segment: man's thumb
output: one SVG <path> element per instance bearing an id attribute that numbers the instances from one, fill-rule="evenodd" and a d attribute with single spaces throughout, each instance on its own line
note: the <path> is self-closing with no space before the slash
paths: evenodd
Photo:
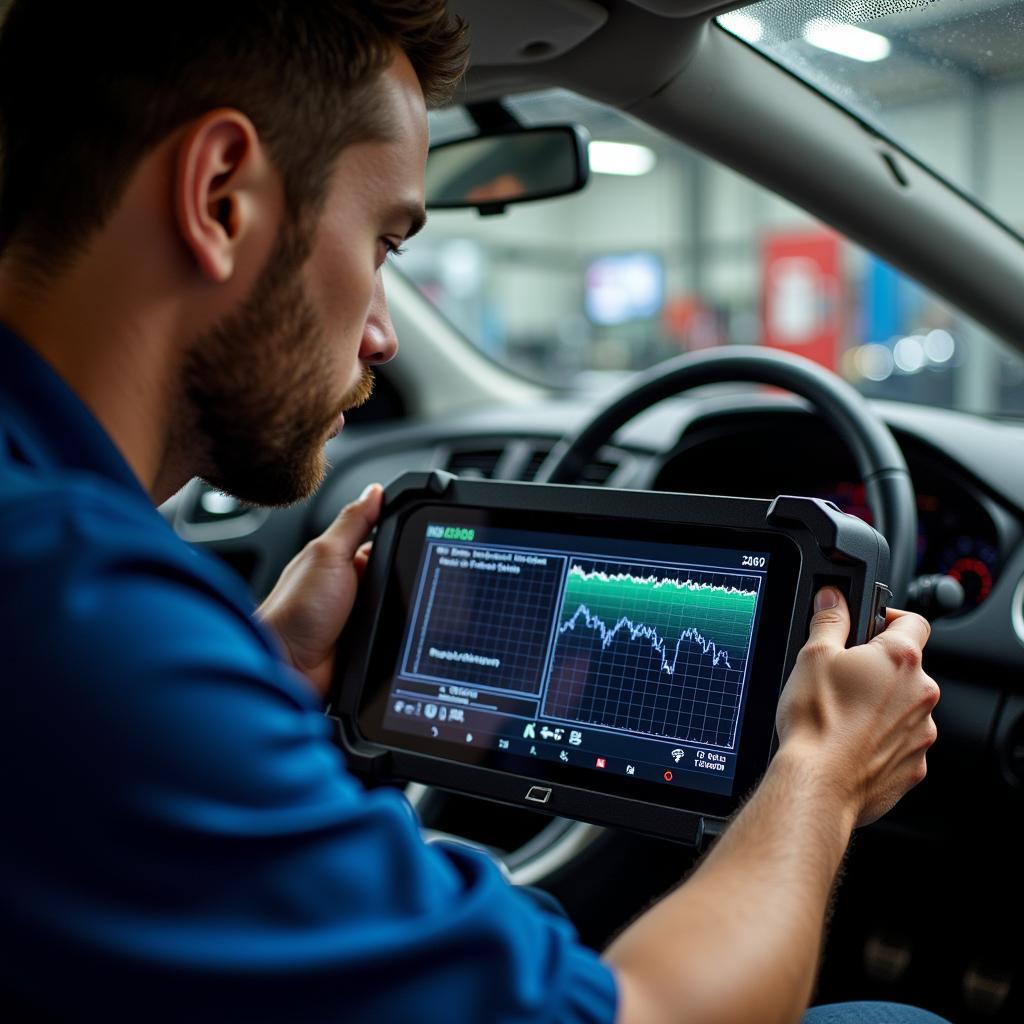
<path id="1" fill-rule="evenodd" d="M 810 623 L 809 641 L 822 642 L 838 649 L 844 648 L 849 635 L 850 627 L 849 609 L 846 600 L 838 589 L 832 586 L 823 588 L 816 594 L 814 602 L 814 614 Z"/>
<path id="2" fill-rule="evenodd" d="M 324 534 L 344 547 L 347 557 L 352 557 L 375 525 L 379 516 L 382 502 L 383 490 L 379 484 L 371 484 L 363 492 L 358 499 L 344 507 Z"/>

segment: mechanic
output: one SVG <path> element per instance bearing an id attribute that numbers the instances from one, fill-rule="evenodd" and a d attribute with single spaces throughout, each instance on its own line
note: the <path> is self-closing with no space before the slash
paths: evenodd
<path id="1" fill-rule="evenodd" d="M 467 38 L 439 1 L 234 0 L 146 4 L 126 5 L 14 0 L 0 34 L 0 503 L 4 719 L 0 986 L 22 1016 L 389 1021 L 796 1021 L 810 1000 L 830 893 L 852 830 L 883 815 L 924 773 L 938 691 L 920 665 L 929 627 L 920 617 L 894 611 L 882 636 L 847 651 L 848 611 L 835 589 L 819 593 L 811 633 L 779 707 L 780 749 L 759 788 L 693 877 L 625 930 L 601 958 L 578 944 L 570 925 L 506 883 L 486 856 L 453 846 L 425 846 L 404 798 L 394 790 L 365 791 L 347 772 L 321 712 L 337 637 L 350 609 L 382 491 L 373 485 L 294 560 L 255 617 L 245 590 L 223 565 L 179 540 L 154 508 L 196 474 L 245 501 L 279 506 L 311 495 L 324 475 L 323 444 L 369 391 L 372 369 L 397 351 L 379 273 L 384 259 L 422 224 L 428 105 L 445 101 L 465 67 Z M 812 1020 L 936 1020 L 920 1011 L 879 1005 L 811 1011 Z"/>

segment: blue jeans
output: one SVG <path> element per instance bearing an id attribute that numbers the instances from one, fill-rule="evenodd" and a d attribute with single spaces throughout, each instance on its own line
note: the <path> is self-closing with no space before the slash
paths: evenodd
<path id="1" fill-rule="evenodd" d="M 945 1020 L 927 1011 L 906 1005 L 883 1002 L 856 1002 L 815 1007 L 809 1010 L 804 1017 L 802 1024 L 949 1024 Z"/>

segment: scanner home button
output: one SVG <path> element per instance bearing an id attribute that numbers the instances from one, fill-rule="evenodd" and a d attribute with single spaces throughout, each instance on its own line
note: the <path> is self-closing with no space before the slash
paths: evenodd
<path id="1" fill-rule="evenodd" d="M 550 798 L 552 790 L 549 788 L 537 786 L 533 786 L 528 791 L 525 797 L 525 800 L 542 804 L 546 804 Z"/>

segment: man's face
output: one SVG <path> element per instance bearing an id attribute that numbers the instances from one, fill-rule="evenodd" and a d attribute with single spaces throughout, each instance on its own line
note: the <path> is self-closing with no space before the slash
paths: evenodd
<path id="1" fill-rule="evenodd" d="M 199 339 L 187 356 L 185 375 L 186 400 L 204 455 L 200 473 L 210 484 L 250 503 L 266 505 L 285 505 L 310 495 L 319 485 L 327 468 L 323 445 L 343 424 L 342 412 L 368 399 L 372 386 L 371 366 L 387 362 L 398 350 L 381 282 L 380 268 L 386 256 L 422 224 L 424 170 L 428 143 L 425 103 L 415 73 L 404 54 L 398 53 L 379 83 L 391 130 L 387 142 L 356 143 L 343 150 L 335 164 L 324 207 L 313 227 L 284 223 L 273 252 L 245 303 Z"/>

